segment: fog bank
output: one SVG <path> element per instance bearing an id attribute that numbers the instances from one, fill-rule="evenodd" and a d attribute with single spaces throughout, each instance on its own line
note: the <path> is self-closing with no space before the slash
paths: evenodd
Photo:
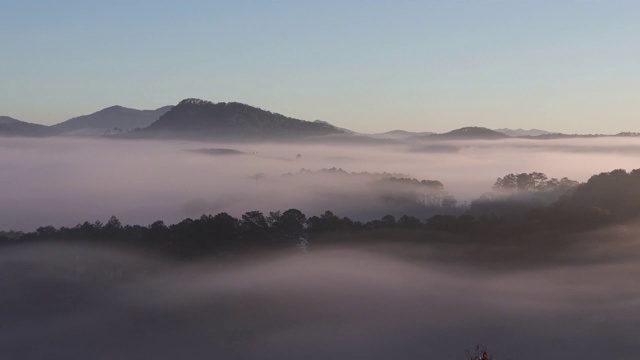
<path id="1" fill-rule="evenodd" d="M 349 172 L 392 173 L 422 180 L 440 180 L 461 205 L 489 190 L 497 177 L 510 173 L 538 171 L 557 178 L 566 177 L 583 182 L 593 174 L 618 168 L 639 168 L 640 138 L 600 138 L 594 139 L 470 141 L 397 143 L 384 145 L 360 144 L 240 144 L 175 141 L 125 141 L 98 139 L 38 139 L 0 138 L 0 229 L 31 230 L 43 225 L 72 226 L 84 221 L 106 220 L 113 214 L 124 223 L 149 224 L 157 220 L 173 223 L 188 217 L 197 217 L 204 213 L 228 212 L 236 217 L 250 210 L 270 211 L 297 208 L 310 216 L 329 210 L 357 220 L 365 220 L 388 213 L 412 212 L 415 207 L 391 204 L 388 196 L 364 183 L 349 183 L 339 179 L 291 183 L 283 180 L 282 175 L 306 169 L 314 171 L 336 167 Z M 426 216 L 424 212 L 417 211 L 416 216 Z M 213 151 L 194 151 L 208 148 Z"/>
<path id="2" fill-rule="evenodd" d="M 208 261 L 182 266 L 139 255 L 97 248 L 44 245 L 5 248 L 0 255 L 1 304 L 0 349 L 14 359 L 46 358 L 51 359 L 178 358 L 201 359 L 301 359 L 351 358 L 356 359 L 457 359 L 477 343 L 486 343 L 497 358 L 514 360 L 594 358 L 637 359 L 640 313 L 640 293 L 637 230 L 621 227 L 589 234 L 558 263 L 536 266 L 509 262 L 509 268 L 500 270 L 471 261 L 455 262 L 435 260 L 437 248 L 399 243 L 390 247 L 331 248 L 303 253 L 244 259 L 231 263 Z"/>

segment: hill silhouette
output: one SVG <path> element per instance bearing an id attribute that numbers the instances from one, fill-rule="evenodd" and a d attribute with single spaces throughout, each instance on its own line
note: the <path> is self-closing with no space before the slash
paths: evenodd
<path id="1" fill-rule="evenodd" d="M 423 138 L 430 139 L 458 139 L 462 140 L 471 139 L 501 139 L 508 138 L 508 136 L 500 132 L 492 130 L 487 128 L 481 127 L 463 127 L 446 133 L 429 135 L 428 135 Z"/>
<path id="2" fill-rule="evenodd" d="M 37 137 L 49 135 L 51 133 L 51 129 L 48 127 L 43 125 L 25 122 L 6 116 L 0 116 L 0 136 L 14 136 Z"/>
<path id="3" fill-rule="evenodd" d="M 556 133 L 544 130 L 538 129 L 532 129 L 526 130 L 521 128 L 515 129 L 503 128 L 495 129 L 495 131 L 500 132 L 508 136 L 513 137 L 536 137 L 541 135 L 556 134 Z"/>
<path id="4" fill-rule="evenodd" d="M 139 110 L 116 105 L 101 110 L 91 114 L 75 117 L 68 120 L 52 126 L 56 133 L 61 134 L 90 135 L 96 135 L 109 130 L 116 128 L 124 131 L 147 127 L 161 116 L 170 110 L 173 106 L 166 106 L 153 110 Z"/>
<path id="5" fill-rule="evenodd" d="M 228 139 L 272 139 L 293 138 L 345 133 L 330 124 L 322 122 L 313 122 L 296 119 L 237 102 L 226 102 L 215 103 L 198 99 L 185 99 L 149 126 L 137 132 L 138 135 L 146 137 L 213 138 Z"/>

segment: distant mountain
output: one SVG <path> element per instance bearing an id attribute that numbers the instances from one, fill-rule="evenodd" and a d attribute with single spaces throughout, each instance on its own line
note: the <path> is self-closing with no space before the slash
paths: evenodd
<path id="1" fill-rule="evenodd" d="M 618 133 L 614 136 L 621 137 L 640 137 L 640 133 L 636 132 L 621 132 L 619 133 Z"/>
<path id="2" fill-rule="evenodd" d="M 17 123 L 21 121 L 18 120 L 7 116 L 0 116 L 0 125 L 7 124 Z"/>
<path id="3" fill-rule="evenodd" d="M 206 138 L 215 138 L 228 140 L 257 139 L 293 139 L 310 136 L 336 134 L 343 134 L 344 132 L 329 124 L 299 120 L 237 102 L 217 103 L 196 99 L 185 99 L 155 122 L 146 128 L 136 132 L 135 136 L 151 137 Z"/>
<path id="4" fill-rule="evenodd" d="M 495 131 L 487 128 L 481 127 L 464 127 L 446 133 L 429 135 L 423 138 L 430 139 L 449 139 L 453 140 L 458 139 L 464 140 L 469 139 L 484 139 L 488 140 L 493 139 L 499 139 L 508 138 L 508 136 L 500 132 Z"/>
<path id="5" fill-rule="evenodd" d="M 331 126 L 332 127 L 347 134 L 357 134 L 357 133 L 351 130 L 344 128 L 338 127 L 326 121 L 320 120 L 315 120 L 314 123 L 317 123 Z"/>
<path id="6" fill-rule="evenodd" d="M 402 130 L 393 130 L 388 132 L 372 134 L 368 135 L 369 136 L 380 139 L 385 139 L 400 140 L 414 137 L 425 136 L 435 134 L 432 132 L 414 132 Z"/>
<path id="7" fill-rule="evenodd" d="M 238 150 L 225 148 L 203 148 L 205 149 L 201 149 L 189 150 L 192 152 L 208 155 L 221 156 L 247 155 L 247 153 Z"/>
<path id="8" fill-rule="evenodd" d="M 499 132 L 511 137 L 534 136 L 532 137 L 543 135 L 553 134 L 555 133 L 544 130 L 534 129 L 525 130 L 520 128 L 516 129 L 502 128 L 500 129 L 495 129 L 495 131 Z"/>
<path id="9" fill-rule="evenodd" d="M 48 127 L 43 125 L 30 123 L 22 121 L 6 116 L 0 116 L 0 136 L 18 136 L 35 137 L 46 136 L 51 133 L 51 129 Z"/>
<path id="10" fill-rule="evenodd" d="M 138 128 L 143 128 L 148 126 L 170 110 L 173 106 L 166 106 L 153 110 L 140 110 L 128 108 L 120 106 L 112 106 L 91 114 L 76 117 L 52 126 L 55 131 L 60 134 L 87 135 L 101 135 L 111 132 L 115 129 L 122 131 L 129 131 Z"/>

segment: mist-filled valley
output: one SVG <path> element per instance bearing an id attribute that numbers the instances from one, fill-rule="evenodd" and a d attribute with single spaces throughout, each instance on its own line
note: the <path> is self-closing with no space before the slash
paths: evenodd
<path id="1" fill-rule="evenodd" d="M 317 215 L 327 210 L 364 222 L 390 214 L 396 216 L 413 215 L 423 220 L 441 211 L 429 207 L 434 197 L 453 196 L 456 207 L 468 206 L 473 200 L 490 191 L 496 179 L 510 173 L 542 172 L 550 178 L 568 178 L 582 183 L 595 174 L 620 168 L 630 170 L 638 167 L 637 156 L 640 152 L 640 142 L 635 138 L 614 138 L 547 140 L 514 139 L 485 141 L 420 141 L 348 145 L 344 142 L 330 144 L 296 143 L 228 143 L 173 141 L 138 141 L 68 138 L 29 139 L 25 138 L 4 138 L 0 143 L 0 185 L 5 190 L 0 193 L 0 229 L 31 231 L 40 226 L 72 226 L 85 221 L 107 221 L 113 214 L 124 223 L 147 225 L 159 220 L 172 224 L 189 217 L 226 212 L 235 216 L 254 210 L 265 212 L 295 208 L 309 215 Z M 440 181 L 442 188 L 412 186 L 409 182 L 383 183 L 386 178 Z"/>
<path id="2" fill-rule="evenodd" d="M 347 141 L 282 143 L 70 138 L 3 138 L 0 142 L 0 278 L 1 296 L 0 352 L 16 359 L 210 358 L 313 359 L 464 358 L 464 350 L 485 343 L 496 359 L 636 358 L 639 350 L 640 288 L 634 281 L 640 273 L 639 205 L 638 139 L 613 137 L 564 139 L 440 140 Z"/>
<path id="3" fill-rule="evenodd" d="M 0 360 L 276 359 L 559 360 L 586 359 L 636 360 L 640 358 L 640 106 L 640 46 L 640 1 L 66 1 L 4 1 L 0 5 L 0 36 L 2 47 L 0 114 Z"/>

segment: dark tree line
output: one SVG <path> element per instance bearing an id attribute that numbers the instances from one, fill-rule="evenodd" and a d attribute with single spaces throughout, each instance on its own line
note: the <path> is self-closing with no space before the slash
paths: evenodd
<path id="1" fill-rule="evenodd" d="M 548 192 L 561 190 L 566 190 L 579 184 L 577 182 L 566 177 L 560 179 L 554 178 L 549 179 L 546 174 L 538 172 L 532 172 L 530 173 L 520 173 L 516 174 L 512 173 L 508 174 L 503 177 L 496 180 L 493 186 L 493 189 L 501 191 L 539 191 Z"/>
<path id="2" fill-rule="evenodd" d="M 521 216 L 497 215 L 489 205 L 483 212 L 473 213 L 473 205 L 468 213 L 461 215 L 434 215 L 425 220 L 406 215 L 397 218 L 391 214 L 366 223 L 339 216 L 330 211 L 309 218 L 298 209 L 271 212 L 266 215 L 259 211 L 250 211 L 237 218 L 223 212 L 215 215 L 203 215 L 197 219 L 187 218 L 176 224 L 168 225 L 161 221 L 157 221 L 147 226 L 133 225 L 123 225 L 114 215 L 106 222 L 85 222 L 72 227 L 43 226 L 29 233 L 0 231 L 0 244 L 18 244 L 36 241 L 75 241 L 136 246 L 183 258 L 217 255 L 235 254 L 240 252 L 269 249 L 295 248 L 303 243 L 313 245 L 315 239 L 322 235 L 343 233 L 349 235 L 348 239 L 369 239 L 370 231 L 407 230 L 418 232 L 424 241 L 428 241 L 433 232 L 444 232 L 464 235 L 473 240 L 484 237 L 505 238 L 512 234 L 530 233 L 540 230 L 586 230 L 634 219 L 640 216 L 640 169 L 628 173 L 623 169 L 592 176 L 587 183 L 581 184 L 550 205 L 527 207 Z"/>
<path id="3" fill-rule="evenodd" d="M 622 169 L 618 169 L 592 176 L 587 182 L 576 187 L 574 191 L 562 197 L 548 208 L 538 209 L 531 214 L 531 218 L 557 227 L 594 227 L 629 221 L 636 219 L 640 216 L 640 168 L 629 172 Z"/>
<path id="4" fill-rule="evenodd" d="M 545 175 L 540 173 L 520 174 L 510 174 L 497 180 L 494 187 L 501 187 L 518 192 L 525 192 L 524 196 L 520 195 L 481 199 L 472 203 L 469 213 L 478 216 L 497 216 L 503 221 L 511 224 L 524 225 L 530 228 L 542 228 L 560 230 L 589 230 L 595 228 L 633 220 L 640 217 L 640 168 L 629 172 L 621 168 L 610 172 L 604 172 L 593 176 L 585 183 L 580 184 L 567 178 L 547 180 Z"/>
<path id="5" fill-rule="evenodd" d="M 498 216 L 507 218 L 511 221 L 522 221 L 532 210 L 546 207 L 557 201 L 561 196 L 565 196 L 575 189 L 580 183 L 565 177 L 560 179 L 553 178 L 549 179 L 544 173 L 536 172 L 530 173 L 511 173 L 497 179 L 493 186 L 493 192 L 486 193 L 471 203 L 468 213 L 477 216 Z"/>
<path id="6" fill-rule="evenodd" d="M 330 211 L 309 218 L 298 209 L 290 209 L 283 212 L 279 211 L 271 212 L 267 215 L 259 211 L 250 211 L 237 218 L 223 212 L 215 215 L 203 215 L 197 219 L 187 218 L 175 224 L 167 225 L 162 221 L 157 221 L 147 226 L 135 225 L 124 225 L 114 215 L 106 222 L 84 222 L 73 227 L 61 227 L 45 226 L 37 228 L 35 232 L 0 232 L 0 244 L 19 244 L 40 241 L 61 241 L 134 246 L 182 258 L 190 258 L 215 255 L 231 255 L 241 252 L 249 251 L 287 248 L 294 249 L 302 243 L 312 243 L 318 235 L 349 232 L 355 234 L 382 229 L 399 229 L 458 232 L 463 233 L 470 232 L 476 219 L 469 215 L 458 216 L 448 215 L 438 215 L 424 220 L 408 215 L 397 218 L 391 214 L 368 222 L 362 222 L 339 216 Z"/>

